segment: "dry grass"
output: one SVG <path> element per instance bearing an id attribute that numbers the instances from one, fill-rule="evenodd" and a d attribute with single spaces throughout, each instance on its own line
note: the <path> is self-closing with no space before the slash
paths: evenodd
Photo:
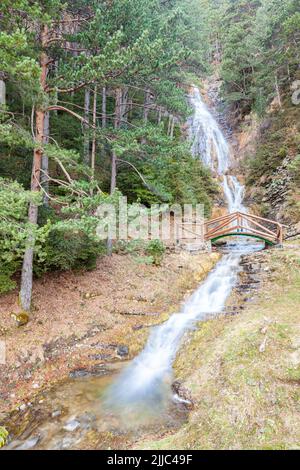
<path id="1" fill-rule="evenodd" d="M 300 251 L 286 249 L 282 251 L 273 251 L 268 254 L 269 273 L 255 300 L 247 305 L 243 313 L 234 317 L 223 317 L 203 323 L 180 352 L 175 367 L 177 375 L 191 391 L 195 402 L 195 407 L 186 426 L 175 434 L 164 439 L 140 444 L 142 448 L 159 449 L 291 449 L 300 448 L 300 271 Z"/>

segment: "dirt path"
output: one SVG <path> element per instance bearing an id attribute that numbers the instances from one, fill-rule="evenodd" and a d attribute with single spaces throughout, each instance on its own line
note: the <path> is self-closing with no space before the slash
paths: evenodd
<path id="1" fill-rule="evenodd" d="M 161 322 L 177 309 L 184 299 L 203 279 L 219 258 L 218 254 L 201 254 L 193 256 L 186 253 L 165 255 L 162 266 L 158 267 L 140 264 L 130 255 L 116 255 L 100 259 L 96 270 L 90 272 L 70 273 L 53 273 L 35 282 L 33 297 L 34 311 L 30 321 L 26 326 L 17 328 L 11 315 L 16 309 L 16 292 L 0 297 L 0 339 L 6 342 L 6 366 L 0 366 L 0 422 L 8 410 L 21 406 L 45 388 L 65 379 L 70 374 L 84 374 L 87 370 L 96 371 L 109 361 L 131 358 L 141 349 L 148 335 L 148 326 Z"/>

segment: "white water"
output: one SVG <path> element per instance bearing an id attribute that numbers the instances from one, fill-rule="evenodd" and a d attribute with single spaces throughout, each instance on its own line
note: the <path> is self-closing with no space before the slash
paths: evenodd
<path id="1" fill-rule="evenodd" d="M 244 193 L 245 192 L 244 187 L 238 180 L 236 176 L 230 175 L 224 175 L 223 182 L 223 188 L 225 196 L 227 201 L 228 207 L 228 211 L 231 213 L 238 211 L 246 213 L 247 211 L 246 207 L 243 205 Z"/>
<path id="2" fill-rule="evenodd" d="M 197 87 L 193 87 L 190 96 L 190 102 L 194 110 L 194 114 L 191 118 L 189 124 L 189 129 L 190 139 L 192 142 L 191 150 L 193 155 L 201 158 L 203 162 L 213 170 L 215 170 L 217 165 L 217 170 L 220 175 L 224 175 L 228 170 L 230 158 L 229 146 L 217 122 L 203 101 L 201 97 L 199 89 Z"/>
<path id="3" fill-rule="evenodd" d="M 172 371 L 172 365 L 184 334 L 189 329 L 193 328 L 196 322 L 204 319 L 211 315 L 215 315 L 223 310 L 225 302 L 237 280 L 240 256 L 236 253 L 231 253 L 224 256 L 213 271 L 209 275 L 205 282 L 199 287 L 186 303 L 180 313 L 173 314 L 167 322 L 153 329 L 144 350 L 121 375 L 111 390 L 113 400 L 119 407 L 131 405 L 147 404 L 153 406 L 161 404 L 170 390 Z"/>
<path id="4" fill-rule="evenodd" d="M 172 365 L 185 332 L 194 327 L 195 323 L 204 319 L 209 315 L 215 315 L 223 311 L 227 299 L 237 281 L 238 276 L 241 253 L 251 250 L 250 246 L 242 242 L 241 248 L 225 255 L 215 268 L 185 304 L 180 313 L 173 314 L 168 321 L 157 327 L 153 328 L 145 348 L 142 352 L 121 375 L 113 387 L 109 390 L 110 400 L 121 408 L 130 405 L 136 408 L 138 404 L 153 406 L 163 402 L 171 392 Z M 194 114 L 190 121 L 190 136 L 192 140 L 192 151 L 194 156 L 202 158 L 204 163 L 214 169 L 217 164 L 219 175 L 223 175 L 223 186 L 229 212 L 246 210 L 243 205 L 244 189 L 235 176 L 226 175 L 230 164 L 230 154 L 229 147 L 224 136 L 215 119 L 203 102 L 198 88 L 194 87 L 191 93 L 190 101 L 194 109 Z"/>

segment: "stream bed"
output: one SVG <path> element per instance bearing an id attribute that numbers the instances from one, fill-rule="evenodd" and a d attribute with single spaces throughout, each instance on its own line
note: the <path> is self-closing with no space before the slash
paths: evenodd
<path id="1" fill-rule="evenodd" d="M 94 449 L 125 448 L 134 444 L 134 442 L 152 434 L 163 434 L 177 429 L 187 420 L 188 414 L 187 406 L 179 402 L 171 403 L 157 416 L 157 410 L 147 413 L 140 411 L 140 416 L 136 413 L 131 418 L 130 414 L 126 414 L 126 420 L 113 409 L 108 408 L 105 403 L 105 393 L 114 381 L 122 368 L 126 367 L 127 363 L 115 363 L 107 366 L 107 372 L 103 375 L 71 379 L 39 396 L 35 402 L 27 404 L 26 408 L 12 413 L 9 424 L 11 430 L 9 444 L 2 450 L 34 450 Z"/>

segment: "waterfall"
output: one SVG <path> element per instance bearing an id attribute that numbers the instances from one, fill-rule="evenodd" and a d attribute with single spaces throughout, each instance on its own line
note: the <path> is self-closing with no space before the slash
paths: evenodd
<path id="1" fill-rule="evenodd" d="M 243 185 L 239 182 L 236 176 L 230 175 L 224 175 L 223 183 L 223 187 L 228 207 L 228 211 L 231 213 L 238 211 L 246 213 L 247 211 L 246 207 L 243 204 L 245 189 Z"/>
<path id="2" fill-rule="evenodd" d="M 123 372 L 108 392 L 109 402 L 121 413 L 129 409 L 152 409 L 162 405 L 171 395 L 172 365 L 175 358 L 185 332 L 194 327 L 195 323 L 223 311 L 226 301 L 237 281 L 239 269 L 241 252 L 237 250 L 225 255 L 217 265 L 182 308 L 180 312 L 172 315 L 165 323 L 153 328 L 144 349 Z M 242 204 L 244 193 L 244 189 L 235 176 L 228 175 L 230 160 L 230 150 L 225 138 L 215 119 L 202 100 L 199 89 L 194 86 L 190 96 L 190 101 L 194 109 L 194 114 L 189 123 L 190 134 L 193 155 L 202 159 L 205 164 L 214 170 L 217 165 L 217 173 L 223 177 L 223 187 L 229 211 L 246 210 Z M 242 252 L 247 250 L 246 244 L 242 244 Z"/>
<path id="3" fill-rule="evenodd" d="M 218 174 L 223 177 L 223 188 L 229 213 L 237 211 L 245 212 L 246 208 L 242 204 L 244 196 L 244 188 L 239 182 L 235 176 L 227 175 L 230 165 L 230 151 L 229 146 L 216 120 L 205 104 L 201 96 L 200 91 L 197 87 L 193 86 L 191 90 L 189 99 L 194 111 L 193 115 L 189 121 L 189 135 L 191 142 L 192 155 L 201 159 L 205 165 L 209 167 L 214 171 L 216 166 Z"/>
<path id="4" fill-rule="evenodd" d="M 190 139 L 192 143 L 191 150 L 194 157 L 200 156 L 204 164 L 208 166 L 214 171 L 217 165 L 217 171 L 220 175 L 224 175 L 228 170 L 230 159 L 230 153 L 228 144 L 217 122 L 203 101 L 199 90 L 197 87 L 193 87 L 190 96 L 190 102 L 194 110 L 194 114 L 189 121 L 189 129 Z"/>

